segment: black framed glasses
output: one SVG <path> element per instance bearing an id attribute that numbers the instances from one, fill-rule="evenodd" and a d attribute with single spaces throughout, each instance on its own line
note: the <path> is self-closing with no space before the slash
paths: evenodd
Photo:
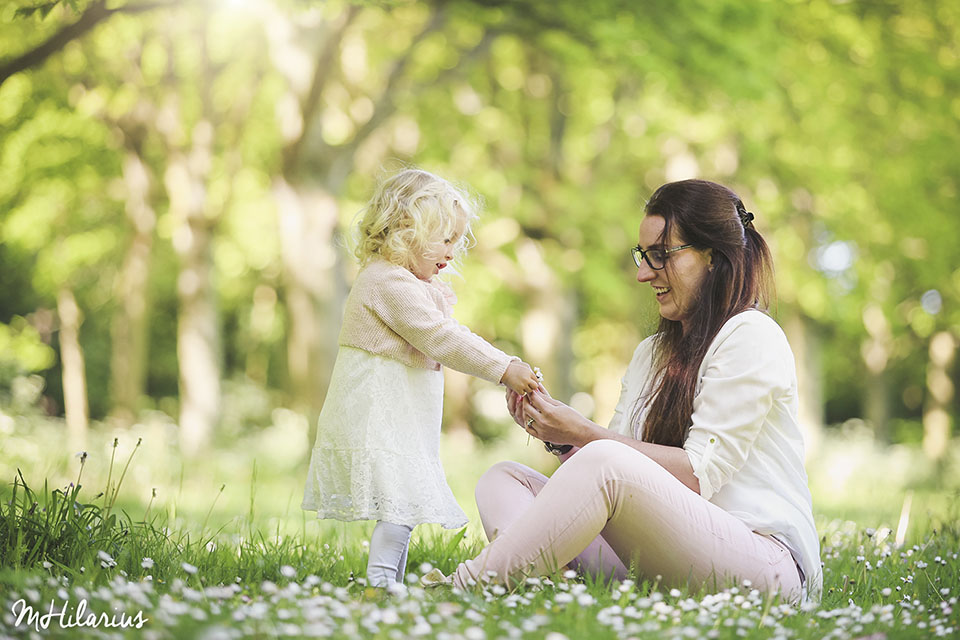
<path id="1" fill-rule="evenodd" d="M 666 249 L 662 248 L 651 248 L 645 251 L 638 246 L 631 248 L 631 254 L 638 269 L 641 265 L 641 260 L 645 260 L 649 267 L 654 270 L 662 270 L 664 267 L 669 254 L 695 246 L 691 244 L 687 244 Z"/>

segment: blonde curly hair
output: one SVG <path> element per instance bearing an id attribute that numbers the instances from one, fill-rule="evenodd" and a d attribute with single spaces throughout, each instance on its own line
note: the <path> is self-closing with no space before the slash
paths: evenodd
<path id="1" fill-rule="evenodd" d="M 471 223 L 478 218 L 480 202 L 465 189 L 454 185 L 446 180 L 422 169 L 406 168 L 380 181 L 369 203 L 360 213 L 354 254 L 363 266 L 376 256 L 411 270 L 419 257 L 425 257 L 432 243 L 452 238 L 463 228 L 453 247 L 454 263 L 462 256 L 472 240 Z"/>

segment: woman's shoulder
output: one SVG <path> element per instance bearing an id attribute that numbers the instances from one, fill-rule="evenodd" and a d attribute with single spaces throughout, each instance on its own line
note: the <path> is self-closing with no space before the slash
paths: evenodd
<path id="1" fill-rule="evenodd" d="M 738 361 L 769 365 L 780 363 L 788 365 L 787 370 L 792 370 L 794 355 L 784 332 L 778 323 L 765 312 L 755 309 L 750 309 L 732 317 L 723 325 L 708 349 L 705 362 L 724 353 L 726 358 L 733 358 Z"/>
<path id="2" fill-rule="evenodd" d="M 721 341 L 735 335 L 756 342 L 768 341 L 766 342 L 787 344 L 786 336 L 779 324 L 767 313 L 758 309 L 750 309 L 737 314 L 726 321 L 717 334 L 715 342 Z"/>
<path id="3" fill-rule="evenodd" d="M 628 366 L 628 373 L 638 371 L 643 372 L 647 371 L 653 359 L 655 347 L 656 333 L 646 338 L 639 343 L 635 349 Z"/>

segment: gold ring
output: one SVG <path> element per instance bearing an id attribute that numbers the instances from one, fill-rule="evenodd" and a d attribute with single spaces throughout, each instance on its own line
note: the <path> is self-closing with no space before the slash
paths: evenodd
<path id="1" fill-rule="evenodd" d="M 529 428 L 534 424 L 535 420 L 532 418 L 528 418 L 526 422 L 526 427 Z"/>

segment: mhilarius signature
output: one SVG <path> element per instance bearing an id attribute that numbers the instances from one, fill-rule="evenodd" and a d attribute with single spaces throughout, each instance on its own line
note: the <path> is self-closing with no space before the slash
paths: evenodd
<path id="1" fill-rule="evenodd" d="M 27 627 L 33 625 L 37 632 L 48 629 L 56 618 L 60 628 L 86 627 L 99 628 L 131 628 L 140 629 L 150 619 L 144 617 L 142 611 L 138 611 L 135 616 L 130 616 L 123 612 L 111 614 L 104 612 L 98 614 L 92 611 L 87 611 L 87 599 L 80 599 L 72 615 L 68 614 L 69 600 L 64 600 L 62 608 L 56 609 L 56 601 L 51 599 L 47 613 L 41 613 L 22 598 L 13 603 L 11 610 L 16 619 L 15 624 L 18 628 L 26 620 Z"/>

